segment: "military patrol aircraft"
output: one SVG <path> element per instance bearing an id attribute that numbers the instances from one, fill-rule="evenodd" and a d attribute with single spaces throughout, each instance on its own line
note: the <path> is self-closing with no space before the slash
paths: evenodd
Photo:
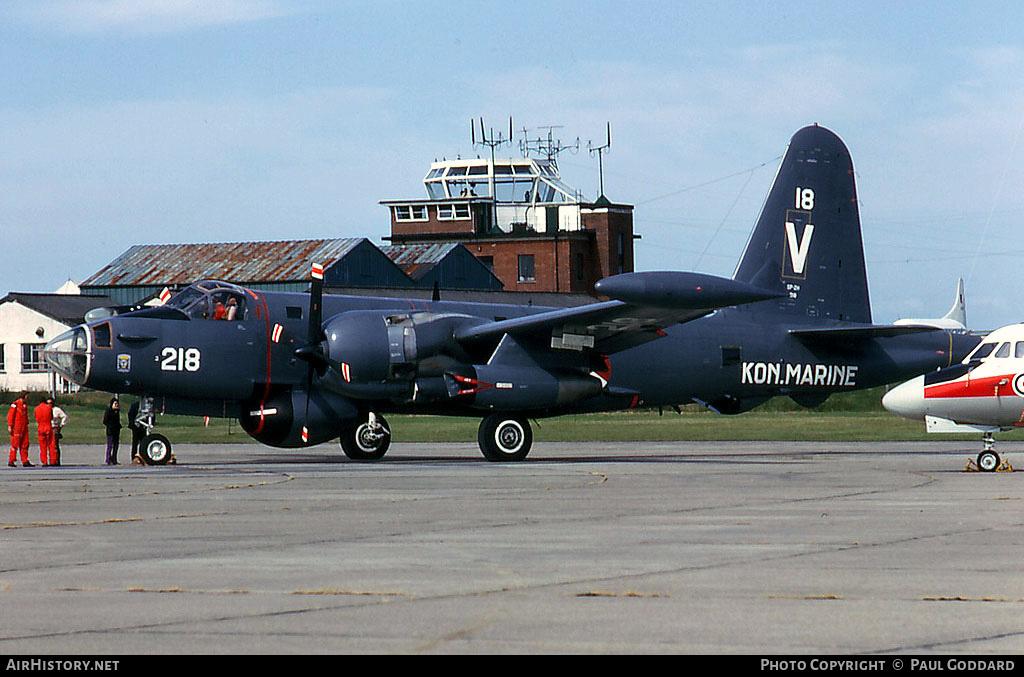
<path id="1" fill-rule="evenodd" d="M 265 292 L 217 281 L 196 282 L 163 305 L 87 322 L 52 340 L 44 350 L 49 365 L 66 378 L 89 388 L 142 396 L 141 422 L 149 429 L 142 452 L 149 463 L 167 462 L 170 442 L 152 429 L 156 412 L 236 418 L 253 438 L 274 447 L 306 447 L 339 438 L 345 454 L 360 461 L 381 459 L 391 443 L 391 431 L 383 415 L 394 412 L 479 416 L 478 443 L 488 461 L 524 460 L 533 444 L 529 418 L 699 402 L 724 415 L 744 412 L 779 394 L 810 407 L 821 403 L 831 394 L 893 382 L 959 361 L 978 340 L 927 326 L 872 325 L 852 160 L 844 143 L 832 132 L 816 125 L 802 128 L 793 137 L 732 279 L 687 272 L 635 272 L 608 277 L 594 286 L 608 300 L 568 309 L 323 295 L 322 271 L 315 266 L 310 294 Z"/>
<path id="2" fill-rule="evenodd" d="M 982 433 L 984 445 L 976 460 L 979 470 L 991 472 L 1000 468 L 1000 458 L 994 447 L 993 433 L 1024 426 L 1024 323 L 1000 328 L 986 336 L 981 344 L 959 364 L 918 376 L 893 388 L 883 398 L 883 406 L 890 411 L 906 418 L 925 421 L 928 433 Z"/>

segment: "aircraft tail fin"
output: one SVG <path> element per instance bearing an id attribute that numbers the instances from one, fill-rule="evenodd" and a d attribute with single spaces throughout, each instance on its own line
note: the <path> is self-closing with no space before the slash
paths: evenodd
<path id="1" fill-rule="evenodd" d="M 953 305 L 947 314 L 943 316 L 943 319 L 954 321 L 966 327 L 966 311 L 964 287 L 963 277 L 958 279 L 957 292 Z"/>
<path id="2" fill-rule="evenodd" d="M 963 278 L 959 278 L 956 296 L 952 307 L 943 317 L 923 319 L 911 318 L 897 320 L 894 324 L 899 325 L 918 325 L 950 330 L 962 333 L 967 332 L 966 317 L 966 308 Z"/>
<path id="3" fill-rule="evenodd" d="M 791 140 L 734 275 L 733 279 L 785 294 L 782 298 L 749 305 L 745 311 L 755 314 L 789 315 L 805 321 L 836 320 L 871 324 L 871 314 L 852 158 L 843 141 L 827 128 L 813 125 L 799 130 Z"/>

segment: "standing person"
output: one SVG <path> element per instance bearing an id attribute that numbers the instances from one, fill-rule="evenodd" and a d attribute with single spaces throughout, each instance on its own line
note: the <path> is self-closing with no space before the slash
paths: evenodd
<path id="1" fill-rule="evenodd" d="M 57 457 L 54 442 L 54 434 L 52 426 L 53 412 L 50 397 L 44 396 L 34 410 L 34 415 L 36 419 L 40 452 L 40 461 L 43 466 L 57 465 Z"/>
<path id="2" fill-rule="evenodd" d="M 127 424 L 131 432 L 132 443 L 131 452 L 131 459 L 134 464 L 138 458 L 140 463 L 139 454 L 142 440 L 145 434 L 145 428 L 137 423 L 137 419 L 141 403 L 137 400 L 129 406 Z"/>
<path id="3" fill-rule="evenodd" d="M 122 427 L 120 419 L 119 408 L 119 403 L 117 399 L 113 397 L 107 410 L 105 410 L 103 418 L 103 424 L 106 429 L 107 444 L 106 451 L 106 465 L 118 465 L 117 459 L 120 431 Z"/>
<path id="4" fill-rule="evenodd" d="M 60 442 L 62 438 L 62 429 L 67 424 L 68 416 L 60 407 L 55 404 L 54 400 L 51 396 L 48 400 L 52 407 L 53 414 L 52 425 L 54 432 L 54 446 L 56 450 L 57 460 L 57 465 L 61 465 L 61 453 Z"/>
<path id="5" fill-rule="evenodd" d="M 19 449 L 23 467 L 33 467 L 28 459 L 29 439 L 28 426 L 27 393 L 22 392 L 11 406 L 7 416 L 8 426 L 8 431 L 11 437 L 11 446 L 8 465 L 14 468 L 17 453 Z"/>

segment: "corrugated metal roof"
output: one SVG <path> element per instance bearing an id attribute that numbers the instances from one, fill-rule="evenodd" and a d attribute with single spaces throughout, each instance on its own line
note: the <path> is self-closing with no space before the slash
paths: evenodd
<path id="1" fill-rule="evenodd" d="M 280 282 L 308 280 L 312 262 L 322 263 L 327 270 L 367 238 L 339 238 L 332 239 L 256 242 L 144 245 L 132 246 L 112 262 L 83 282 L 80 286 L 147 285 L 188 284 L 203 279 L 218 279 L 239 282 Z"/>
<path id="2" fill-rule="evenodd" d="M 433 267 L 440 262 L 461 244 L 449 242 L 445 243 L 400 245 L 383 246 L 379 248 L 397 265 L 408 275 L 414 279 L 419 279 Z"/>

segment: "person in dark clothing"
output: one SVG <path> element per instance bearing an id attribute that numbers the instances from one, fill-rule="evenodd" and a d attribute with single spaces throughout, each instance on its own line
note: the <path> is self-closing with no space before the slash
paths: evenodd
<path id="1" fill-rule="evenodd" d="M 140 405 L 140 401 L 135 401 L 129 406 L 127 425 L 131 432 L 132 441 L 131 454 L 131 458 L 133 463 L 138 459 L 142 440 L 145 435 L 145 428 L 137 423 L 137 418 L 139 413 Z"/>
<path id="2" fill-rule="evenodd" d="M 119 401 L 115 398 L 112 399 L 108 408 L 104 413 L 103 420 L 103 424 L 106 429 L 107 444 L 106 451 L 106 465 L 117 465 L 117 455 L 119 444 L 120 429 L 122 428 L 119 411 Z"/>

